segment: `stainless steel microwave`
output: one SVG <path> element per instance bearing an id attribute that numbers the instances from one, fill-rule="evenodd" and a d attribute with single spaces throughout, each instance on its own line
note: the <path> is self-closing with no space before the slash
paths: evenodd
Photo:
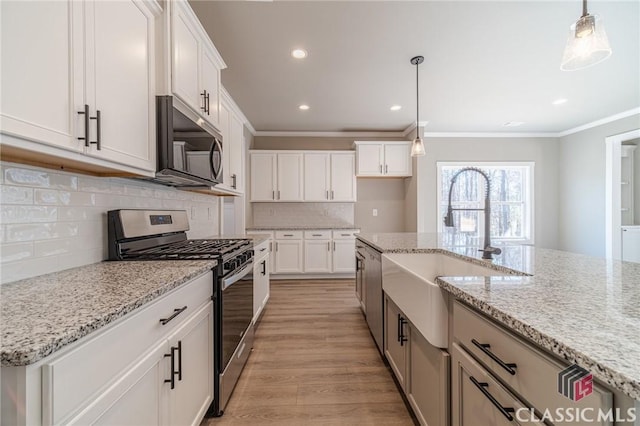
<path id="1" fill-rule="evenodd" d="M 174 107 L 172 96 L 156 96 L 157 116 L 157 168 L 156 175 L 153 181 L 169 186 L 190 188 L 211 187 L 221 183 L 223 178 L 222 163 L 222 137 L 209 126 L 196 123 Z"/>

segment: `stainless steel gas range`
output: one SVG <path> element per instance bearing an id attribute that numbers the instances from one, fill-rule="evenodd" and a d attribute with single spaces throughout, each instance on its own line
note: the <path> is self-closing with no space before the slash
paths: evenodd
<path id="1" fill-rule="evenodd" d="M 253 313 L 253 242 L 248 239 L 187 239 L 186 231 L 189 230 L 188 217 L 186 211 L 164 210 L 116 210 L 108 212 L 108 239 L 110 260 L 183 260 L 214 259 L 218 260 L 218 265 L 214 272 L 213 293 L 214 317 L 214 399 L 207 413 L 208 416 L 221 416 L 251 351 L 254 334 L 252 321 Z"/>

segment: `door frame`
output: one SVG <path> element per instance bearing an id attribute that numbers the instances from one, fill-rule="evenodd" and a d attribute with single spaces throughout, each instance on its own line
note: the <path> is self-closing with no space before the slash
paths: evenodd
<path id="1" fill-rule="evenodd" d="M 605 252 L 606 258 L 620 260 L 622 256 L 621 215 L 621 162 L 620 164 L 622 142 L 635 139 L 640 138 L 640 128 L 627 132 L 611 136 L 605 138 L 606 154 L 605 206 Z"/>

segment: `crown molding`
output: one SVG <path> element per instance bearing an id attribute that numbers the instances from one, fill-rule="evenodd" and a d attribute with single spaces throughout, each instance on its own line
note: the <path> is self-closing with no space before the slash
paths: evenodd
<path id="1" fill-rule="evenodd" d="M 640 114 L 640 106 L 617 114 L 594 121 L 583 125 L 560 132 L 559 132 L 557 137 L 563 137 L 599 126 L 638 114 Z"/>
<path id="2" fill-rule="evenodd" d="M 557 138 L 559 133 L 539 132 L 522 132 L 518 133 L 514 132 L 424 132 L 424 138 L 502 138 L 528 138 L 532 137 L 539 138 Z"/>
<path id="3" fill-rule="evenodd" d="M 370 137 L 386 137 L 401 138 L 406 136 L 406 133 L 400 131 L 396 132 L 375 132 L 339 131 L 334 132 L 314 131 L 256 131 L 254 136 L 288 137 L 353 137 L 357 138 Z"/>

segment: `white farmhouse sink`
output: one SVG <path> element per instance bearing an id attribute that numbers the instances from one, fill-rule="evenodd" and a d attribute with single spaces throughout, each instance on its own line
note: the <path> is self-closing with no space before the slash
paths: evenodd
<path id="1" fill-rule="evenodd" d="M 403 253 L 399 254 L 386 254 L 382 255 L 383 290 L 405 314 L 412 323 L 433 346 L 446 349 L 448 345 L 448 320 L 447 303 L 448 293 L 440 288 L 435 282 L 435 278 L 439 276 L 492 276 L 505 274 L 495 270 L 451 257 L 440 253 Z"/>

